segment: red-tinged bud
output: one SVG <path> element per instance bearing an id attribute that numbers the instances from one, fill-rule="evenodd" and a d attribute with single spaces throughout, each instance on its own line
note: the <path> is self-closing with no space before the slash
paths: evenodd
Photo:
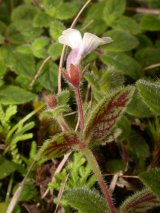
<path id="1" fill-rule="evenodd" d="M 70 68 L 69 72 L 62 70 L 62 74 L 66 81 L 68 81 L 72 86 L 76 88 L 79 87 L 80 81 L 80 76 L 79 71 L 77 67 L 75 65 L 71 64 L 70 67 Z"/>
<path id="2" fill-rule="evenodd" d="M 78 87 L 80 83 L 80 76 L 78 68 L 72 64 L 70 66 L 70 77 L 72 81 L 72 84 L 76 87 Z"/>
<path id="3" fill-rule="evenodd" d="M 57 98 L 52 94 L 47 94 L 49 95 L 44 95 L 44 99 L 48 107 L 48 108 L 53 109 L 57 106 Z"/>

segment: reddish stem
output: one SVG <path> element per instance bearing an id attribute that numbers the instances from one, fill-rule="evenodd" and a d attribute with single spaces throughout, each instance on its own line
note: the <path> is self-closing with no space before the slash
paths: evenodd
<path id="1" fill-rule="evenodd" d="M 84 128 L 84 117 L 82 105 L 82 101 L 80 93 L 80 89 L 81 88 L 77 87 L 76 86 L 75 91 L 76 100 L 78 108 L 78 113 L 80 121 L 80 126 L 82 131 Z"/>
<path id="2" fill-rule="evenodd" d="M 109 192 L 105 182 L 102 175 L 100 168 L 91 150 L 86 147 L 87 148 L 81 149 L 81 150 L 83 154 L 84 154 L 87 159 L 88 162 L 96 177 L 100 187 L 106 199 L 106 201 L 110 210 L 110 213 L 116 213 L 116 210 L 114 206 Z"/>

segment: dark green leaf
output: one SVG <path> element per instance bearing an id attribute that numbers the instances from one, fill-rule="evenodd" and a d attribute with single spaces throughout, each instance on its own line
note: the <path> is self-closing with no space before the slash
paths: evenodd
<path id="1" fill-rule="evenodd" d="M 141 24 L 140 22 L 142 29 L 152 31 L 159 31 L 160 29 L 160 19 L 158 15 L 144 15 L 141 20 Z"/>
<path id="2" fill-rule="evenodd" d="M 136 34 L 134 35 L 141 33 L 141 29 L 138 23 L 132 18 L 125 16 L 123 16 L 118 19 L 116 21 L 113 26 L 113 28 L 120 30 L 124 30 L 132 34 Z"/>
<path id="3" fill-rule="evenodd" d="M 107 161 L 107 163 L 105 165 L 105 170 L 108 172 L 112 173 L 116 173 L 121 171 L 125 171 L 126 165 L 126 163 L 120 159 L 115 159 Z"/>
<path id="4" fill-rule="evenodd" d="M 75 188 L 70 190 L 69 190 L 64 194 L 63 199 L 66 203 L 77 209 L 79 212 L 83 213 L 87 213 L 91 212 L 94 213 L 109 213 L 109 211 L 108 207 L 104 198 L 99 195 L 99 194 L 94 191 L 89 190 L 91 189 L 85 188 Z"/>
<path id="5" fill-rule="evenodd" d="M 118 127 L 121 131 L 121 133 L 119 137 L 118 136 L 118 140 L 122 141 L 128 138 L 129 135 L 131 131 L 131 124 L 129 120 L 128 121 L 127 117 L 123 116 L 118 122 Z M 128 110 L 128 107 L 127 108 Z"/>
<path id="6" fill-rule="evenodd" d="M 26 103 L 34 99 L 35 97 L 36 96 L 32 93 L 21 88 L 16 86 L 11 85 L 9 86 L 4 86 L 0 87 L 0 103 L 5 104 L 21 104 Z"/>
<path id="7" fill-rule="evenodd" d="M 114 68 L 114 70 L 121 73 L 125 75 L 127 75 L 134 79 L 138 79 L 141 76 L 143 76 L 143 71 L 141 67 L 135 59 L 125 54 L 120 53 L 118 54 L 113 53 L 109 53 L 102 56 L 101 59 L 105 64 L 111 66 L 111 68 Z"/>
<path id="8" fill-rule="evenodd" d="M 106 49 L 104 50 L 115 52 L 122 52 L 131 50 L 135 48 L 139 43 L 137 38 L 126 31 L 118 30 L 112 30 L 107 32 L 107 36 L 110 36 L 113 40 L 113 42 L 109 44 L 104 47 Z"/>
<path id="9" fill-rule="evenodd" d="M 8 161 L 8 160 L 4 158 L 0 155 L 0 180 L 6 177 L 14 172 L 17 168 L 16 169 L 16 164 L 12 163 L 14 162 Z"/>
<path id="10" fill-rule="evenodd" d="M 140 60 L 140 62 L 144 68 L 145 67 L 153 64 L 155 64 L 160 62 L 160 48 L 155 48 L 147 47 L 149 48 L 144 48 L 138 51 L 137 50 L 136 57 L 139 62 Z"/>
<path id="11" fill-rule="evenodd" d="M 132 130 L 128 138 L 128 145 L 129 151 L 130 151 L 134 154 L 132 155 L 136 155 L 136 157 L 140 160 L 138 161 L 142 161 L 144 160 L 148 157 L 150 156 L 149 147 L 148 145 L 142 136 L 136 132 L 137 131 Z"/>
<path id="12" fill-rule="evenodd" d="M 137 91 L 134 94 L 132 99 L 128 106 L 126 112 L 127 110 L 127 113 L 131 115 L 139 118 L 143 118 L 152 117 L 153 115 L 149 109 L 146 105 L 142 100 L 142 99 L 139 95 Z"/>
<path id="13" fill-rule="evenodd" d="M 148 187 L 157 195 L 158 195 L 159 198 L 160 196 L 160 169 L 156 168 L 158 169 L 151 169 L 142 173 L 139 174 L 139 176 L 142 182 Z"/>

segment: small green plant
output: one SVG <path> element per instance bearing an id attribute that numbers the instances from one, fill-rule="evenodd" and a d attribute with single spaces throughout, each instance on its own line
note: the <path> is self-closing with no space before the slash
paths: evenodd
<path id="1" fill-rule="evenodd" d="M 65 190 L 71 189 L 75 187 L 81 187 L 85 186 L 88 188 L 92 188 L 94 185 L 96 181 L 95 177 L 91 174 L 91 170 L 88 164 L 86 164 L 86 160 L 85 159 L 81 153 L 74 153 L 72 162 L 69 162 L 65 168 L 59 173 L 55 175 L 55 181 L 50 183 L 49 184 L 49 188 L 52 189 L 59 191 L 60 188 L 62 183 L 64 182 L 67 175 L 69 175 L 65 186 Z"/>
<path id="2" fill-rule="evenodd" d="M 67 65 L 66 70 L 62 70 L 62 73 L 65 80 L 70 84 L 74 91 L 77 105 L 80 125 L 80 131 L 74 131 L 70 129 L 63 116 L 61 111 L 57 114 L 57 109 L 59 109 L 58 102 L 56 96 L 50 96 L 46 97 L 46 101 L 50 111 L 52 112 L 54 118 L 55 118 L 62 128 L 63 132 L 57 135 L 45 142 L 40 151 L 40 156 L 48 159 L 54 157 L 59 157 L 72 150 L 77 150 L 83 153 L 86 158 L 98 181 L 100 187 L 104 195 L 109 208 L 111 213 L 115 213 L 116 211 L 111 199 L 110 194 L 104 181 L 101 171 L 97 162 L 91 150 L 92 144 L 96 142 L 99 144 L 107 142 L 108 137 L 112 135 L 118 121 L 123 114 L 127 106 L 131 99 L 134 92 L 134 86 L 129 86 L 125 88 L 120 88 L 114 91 L 109 95 L 108 95 L 94 108 L 90 114 L 89 118 L 85 121 L 80 91 L 81 73 L 80 67 L 81 61 L 85 56 L 95 49 L 99 45 L 108 43 L 112 41 L 111 37 L 106 37 L 101 39 L 94 35 L 89 33 L 85 33 L 83 39 L 82 39 L 79 31 L 74 29 L 68 29 L 63 32 L 59 39 L 61 43 L 69 45 L 72 49 L 67 59 Z M 76 43 L 71 40 L 75 39 Z"/>

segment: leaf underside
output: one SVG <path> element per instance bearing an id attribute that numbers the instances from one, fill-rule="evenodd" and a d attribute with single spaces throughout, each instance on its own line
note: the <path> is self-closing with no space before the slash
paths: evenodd
<path id="1" fill-rule="evenodd" d="M 125 202 L 121 205 L 120 209 L 120 213 L 128 213 L 139 212 L 144 213 L 148 212 L 148 210 L 153 208 L 156 207 L 160 206 L 160 200 L 153 192 L 148 189 L 144 189 L 144 190 L 138 192 L 133 195 L 125 200 Z"/>
<path id="2" fill-rule="evenodd" d="M 111 135 L 112 135 L 113 130 L 117 122 L 121 117 L 125 110 L 134 92 L 134 87 L 130 86 L 127 87 L 122 89 L 120 89 L 117 93 L 117 91 L 110 96 L 105 98 L 96 108 L 93 112 L 91 116 L 86 125 L 84 132 L 84 138 L 87 139 L 89 138 L 93 140 L 102 140 Z"/>
<path id="3" fill-rule="evenodd" d="M 70 132 L 63 132 L 51 138 L 44 143 L 40 151 L 40 156 L 45 158 L 46 159 L 54 158 L 63 156 L 65 154 L 73 149 L 76 149 L 80 143 L 80 140 L 77 134 L 73 131 L 68 131 Z"/>
<path id="4" fill-rule="evenodd" d="M 78 212 L 85 213 L 90 213 L 88 212 L 97 213 L 109 213 L 109 211 L 108 207 L 104 198 L 99 195 L 99 194 L 94 191 L 89 190 L 91 189 L 86 188 L 82 187 L 84 188 L 76 188 L 66 191 L 66 192 L 63 197 L 63 198 L 68 204 L 77 209 L 78 209 Z"/>

